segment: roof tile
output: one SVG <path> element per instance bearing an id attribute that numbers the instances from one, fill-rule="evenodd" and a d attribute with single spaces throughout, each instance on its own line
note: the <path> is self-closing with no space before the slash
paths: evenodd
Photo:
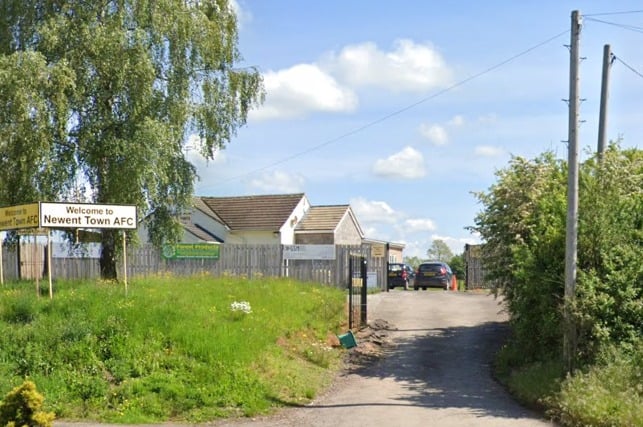
<path id="1" fill-rule="evenodd" d="M 325 206 L 312 206 L 297 226 L 297 231 L 334 231 L 346 213 L 349 208 L 349 205 L 329 205 Z"/>
<path id="2" fill-rule="evenodd" d="M 200 197 L 204 204 L 215 213 L 233 230 L 263 230 L 278 231 L 287 220 L 305 195 L 301 193 L 294 194 L 270 195 L 239 196 L 233 197 Z"/>

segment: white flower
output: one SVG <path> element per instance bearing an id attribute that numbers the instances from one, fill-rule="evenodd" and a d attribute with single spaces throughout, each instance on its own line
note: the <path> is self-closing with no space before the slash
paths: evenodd
<path id="1" fill-rule="evenodd" d="M 246 314 L 250 314 L 252 311 L 251 307 L 249 302 L 245 301 L 239 301 L 241 302 L 234 301 L 233 303 L 232 301 L 230 308 L 232 312 L 242 312 Z"/>

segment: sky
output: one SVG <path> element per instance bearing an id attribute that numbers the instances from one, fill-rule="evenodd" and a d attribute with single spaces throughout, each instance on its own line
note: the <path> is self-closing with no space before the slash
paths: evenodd
<path id="1" fill-rule="evenodd" d="M 239 67 L 255 67 L 263 76 L 266 93 L 265 103 L 251 111 L 247 122 L 213 160 L 206 161 L 193 150 L 187 151 L 200 176 L 194 192 L 200 196 L 241 196 L 265 194 L 304 193 L 313 206 L 350 204 L 366 238 L 405 244 L 404 255 L 424 258 L 434 240 L 444 240 L 456 255 L 468 244 L 480 243 L 480 238 L 468 230 L 482 208 L 474 193 L 487 191 L 514 155 L 532 159 L 549 150 L 567 160 L 569 77 L 571 12 L 578 9 L 583 20 L 580 38 L 580 115 L 579 144 L 582 160 L 596 150 L 604 44 L 609 44 L 616 58 L 611 66 L 607 127 L 608 140 L 619 140 L 622 148 L 643 146 L 643 5 L 640 1 L 458 1 L 401 0 L 397 2 L 370 0 L 236 0 L 233 4 L 239 18 Z"/>

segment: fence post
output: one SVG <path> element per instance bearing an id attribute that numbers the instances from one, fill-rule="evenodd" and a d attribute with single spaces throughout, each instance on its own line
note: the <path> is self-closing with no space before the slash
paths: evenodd
<path id="1" fill-rule="evenodd" d="M 362 286 L 361 291 L 360 322 L 360 326 L 363 326 L 367 324 L 367 293 L 368 289 L 367 282 L 367 261 L 363 255 L 360 260 L 361 262 L 361 272 Z"/>
<path id="2" fill-rule="evenodd" d="M 354 324 L 353 313 L 353 287 L 354 289 L 353 280 L 353 257 L 349 255 L 348 281 L 348 289 L 349 299 L 348 303 L 349 315 L 349 329 L 352 329 Z"/>

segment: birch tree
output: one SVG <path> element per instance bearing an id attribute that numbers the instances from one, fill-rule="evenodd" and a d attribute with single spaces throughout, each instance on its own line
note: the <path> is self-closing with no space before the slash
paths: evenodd
<path id="1" fill-rule="evenodd" d="M 228 0 L 3 0 L 0 4 L 0 113 L 0 159 L 3 173 L 13 179 L 0 182 L 0 202 L 6 204 L 35 201 L 40 198 L 67 200 L 80 183 L 88 188 L 87 203 L 136 204 L 140 217 L 152 213 L 149 227 L 151 240 L 157 244 L 178 239 L 180 227 L 175 217 L 189 206 L 197 173 L 185 156 L 187 135 L 198 135 L 199 153 L 209 160 L 235 136 L 237 129 L 245 124 L 248 111 L 263 101 L 262 78 L 256 68 L 240 68 L 237 18 Z M 121 236 L 117 231 L 105 229 L 102 233 L 101 271 L 104 278 L 116 278 L 116 257 Z"/>

